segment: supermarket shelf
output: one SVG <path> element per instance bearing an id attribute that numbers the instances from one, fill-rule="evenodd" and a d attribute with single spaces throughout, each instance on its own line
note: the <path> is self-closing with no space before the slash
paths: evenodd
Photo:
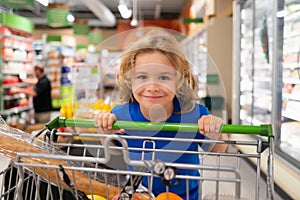
<path id="1" fill-rule="evenodd" d="M 16 50 L 24 51 L 28 52 L 29 51 L 34 51 L 34 49 L 29 49 L 25 47 L 19 47 L 6 45 L 2 45 L 2 48 L 8 48 Z"/>
<path id="2" fill-rule="evenodd" d="M 29 63 L 33 63 L 33 60 L 29 60 L 17 59 L 9 59 L 3 58 L 2 60 L 5 62 L 14 62 Z"/>
<path id="3" fill-rule="evenodd" d="M 31 74 L 33 73 L 24 72 L 24 71 L 10 70 L 3 70 L 2 73 L 8 75 L 20 75 L 21 73 L 27 75 L 27 74 Z"/>
<path id="4" fill-rule="evenodd" d="M 1 97 L 1 103 L 0 114 L 5 118 L 11 115 L 15 116 L 23 114 L 27 116 L 27 112 L 34 108 L 33 107 L 31 97 L 27 96 L 23 93 L 15 94 L 9 94 L 9 89 L 12 87 L 25 87 L 29 85 L 20 81 L 19 78 L 21 78 L 33 75 L 33 59 L 34 59 L 32 43 L 33 41 L 33 36 L 29 33 L 25 33 L 23 30 L 11 29 L 8 27 L 3 25 L 1 28 L 0 41 L 0 46 L 2 50 L 1 55 L 0 68 L 1 68 L 0 72 L 2 77 L 0 88 L 2 90 Z"/>
<path id="5" fill-rule="evenodd" d="M 33 109 L 33 106 L 31 105 L 27 105 L 29 106 L 20 107 L 16 107 L 8 109 L 1 111 L 1 115 L 6 115 L 17 114 L 21 112 Z"/>
<path id="6" fill-rule="evenodd" d="M 285 83 L 291 83 L 296 84 L 300 84 L 300 79 L 292 78 L 284 78 L 283 81 Z"/>
<path id="7" fill-rule="evenodd" d="M 295 100 L 296 101 L 300 101 L 300 94 L 283 94 L 283 98 L 286 99 Z"/>
<path id="8" fill-rule="evenodd" d="M 24 87 L 29 85 L 26 83 L 17 83 L 15 84 L 3 84 L 2 86 L 4 89 L 14 87 Z"/>
<path id="9" fill-rule="evenodd" d="M 5 37 L 21 41 L 27 42 L 31 42 L 34 40 L 31 38 L 27 38 L 15 35 L 0 34 L 0 37 Z"/>
<path id="10" fill-rule="evenodd" d="M 256 81 L 265 82 L 272 82 L 272 81 L 271 77 L 254 77 L 255 82 Z"/>
<path id="11" fill-rule="evenodd" d="M 300 116 L 297 112 L 293 112 L 289 111 L 291 112 L 283 111 L 282 110 L 282 115 L 283 117 L 291 119 L 296 121 L 300 121 Z"/>
<path id="12" fill-rule="evenodd" d="M 27 96 L 23 93 L 17 93 L 19 94 L 9 95 L 4 95 L 4 99 L 3 97 L 4 100 L 9 100 L 18 99 L 26 97 Z"/>

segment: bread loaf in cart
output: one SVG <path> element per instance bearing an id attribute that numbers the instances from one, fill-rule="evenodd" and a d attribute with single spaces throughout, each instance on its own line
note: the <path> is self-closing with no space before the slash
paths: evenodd
<path id="1" fill-rule="evenodd" d="M 16 162 L 17 153 L 24 152 L 38 154 L 44 154 L 67 155 L 62 151 L 54 148 L 53 145 L 46 143 L 41 140 L 37 138 L 32 143 L 32 138 L 33 136 L 25 132 L 10 127 L 5 124 L 0 122 L 0 153 Z M 92 194 L 99 195 L 108 199 L 111 199 L 119 193 L 122 189 L 122 188 L 93 179 L 89 177 L 85 174 L 80 171 L 76 170 L 70 170 L 66 169 L 64 170 L 70 178 L 70 181 L 76 185 L 76 189 L 87 194 Z M 38 157 L 26 157 L 21 158 L 21 162 L 29 164 L 26 168 L 45 178 L 46 180 L 50 180 L 54 185 L 59 185 L 68 190 L 71 188 L 61 179 L 57 177 L 57 169 L 48 167 L 34 167 L 30 166 L 30 164 L 52 165 L 57 166 L 61 165 L 64 167 L 69 167 L 73 164 L 66 161 L 55 159 L 46 159 Z M 150 199 L 147 195 L 141 194 L 137 194 L 141 200 L 146 199 Z"/>

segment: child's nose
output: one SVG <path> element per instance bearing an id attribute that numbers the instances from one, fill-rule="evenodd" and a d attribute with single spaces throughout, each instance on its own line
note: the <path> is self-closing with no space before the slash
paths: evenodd
<path id="1" fill-rule="evenodd" d="M 147 85 L 146 87 L 147 91 L 152 92 L 158 92 L 159 90 L 159 85 L 156 83 L 153 82 L 148 84 Z"/>

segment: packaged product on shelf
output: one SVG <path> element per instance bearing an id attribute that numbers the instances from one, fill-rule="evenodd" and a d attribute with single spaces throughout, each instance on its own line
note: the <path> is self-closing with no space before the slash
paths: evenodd
<path id="1" fill-rule="evenodd" d="M 283 122 L 281 128 L 281 136 L 280 138 L 281 142 L 286 143 L 299 150 L 300 150 L 299 146 L 300 138 L 298 131 L 300 128 L 300 122 Z"/>

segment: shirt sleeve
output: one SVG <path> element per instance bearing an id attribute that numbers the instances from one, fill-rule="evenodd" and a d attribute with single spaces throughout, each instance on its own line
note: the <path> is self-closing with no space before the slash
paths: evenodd
<path id="1" fill-rule="evenodd" d="M 38 96 L 39 95 L 41 94 L 48 89 L 48 87 L 47 82 L 44 81 L 40 81 L 34 88 L 34 89 Z"/>
<path id="2" fill-rule="evenodd" d="M 207 107 L 204 106 L 199 104 L 200 113 L 200 117 L 204 115 L 209 115 L 210 113 Z"/>

